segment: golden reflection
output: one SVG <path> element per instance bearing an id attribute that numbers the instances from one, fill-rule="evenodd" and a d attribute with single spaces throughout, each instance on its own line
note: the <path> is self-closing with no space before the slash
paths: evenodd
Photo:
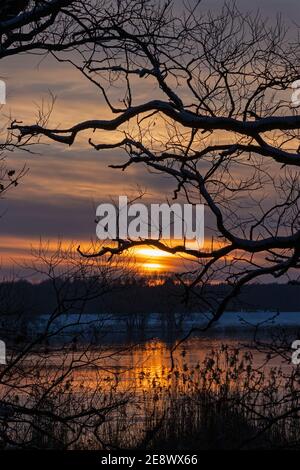
<path id="1" fill-rule="evenodd" d="M 150 341 L 142 346 L 130 348 L 116 356 L 109 356 L 115 352 L 111 350 L 105 351 L 105 359 L 99 359 L 99 368 L 79 369 L 73 373 L 73 389 L 99 390 L 99 385 L 103 392 L 133 393 L 134 398 L 147 396 L 151 397 L 149 404 L 153 405 L 153 400 L 161 403 L 167 395 L 200 392 L 202 384 L 216 390 L 226 381 L 227 385 L 233 389 L 242 385 L 247 375 L 247 364 L 251 364 L 256 367 L 261 367 L 265 360 L 264 354 L 254 349 L 249 355 L 249 351 L 243 348 L 239 340 L 231 339 L 226 339 L 226 348 L 220 340 L 213 339 L 195 338 L 186 342 L 173 353 L 174 366 L 172 370 L 172 365 L 170 349 L 167 344 L 160 340 Z M 269 363 L 268 367 L 281 366 L 280 359 L 275 359 Z M 241 381 L 237 380 L 239 376 Z"/>
<path id="2" fill-rule="evenodd" d="M 77 385 L 84 383 L 84 386 L 93 389 L 95 385 L 99 380 L 103 381 L 103 388 L 110 387 L 112 383 L 118 383 L 118 387 L 119 391 L 133 390 L 140 391 L 150 391 L 154 386 L 162 387 L 166 387 L 170 378 L 169 374 L 171 366 L 171 359 L 170 352 L 164 342 L 159 340 L 155 340 L 147 343 L 140 347 L 135 347 L 119 355 L 110 357 L 110 351 L 105 352 L 106 359 L 100 361 L 99 370 L 91 370 L 84 369 L 76 372 L 74 378 Z M 176 360 L 181 369 L 183 366 L 183 356 L 175 352 Z"/>
<path id="3" fill-rule="evenodd" d="M 161 340 L 152 340 L 138 346 L 128 346 L 120 348 L 111 346 L 104 347 L 99 346 L 88 352 L 77 351 L 63 353 L 47 352 L 47 365 L 40 373 L 41 377 L 45 376 L 47 381 L 52 380 L 70 368 L 71 364 L 77 364 L 69 377 L 73 392 L 95 391 L 142 394 L 148 392 L 161 393 L 173 390 L 191 392 L 199 388 L 199 384 L 208 380 L 215 387 L 221 386 L 223 380 L 230 378 L 228 385 L 233 388 L 238 384 L 237 377 L 247 373 L 247 364 L 251 364 L 256 367 L 261 367 L 265 360 L 265 353 L 255 350 L 250 351 L 241 344 L 241 340 L 226 338 L 226 347 L 220 339 L 204 338 L 195 337 L 181 344 L 173 353 L 173 368 L 171 356 L 171 347 Z M 269 362 L 268 367 L 281 367 L 280 358 L 275 358 Z M 31 361 L 39 363 L 40 355 L 31 355 Z M 227 376 L 230 370 L 231 376 Z M 217 374 L 221 374 L 218 380 Z"/>

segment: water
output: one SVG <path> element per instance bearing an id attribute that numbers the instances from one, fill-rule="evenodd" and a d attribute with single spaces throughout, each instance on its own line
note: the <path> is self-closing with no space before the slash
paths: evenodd
<path id="1" fill-rule="evenodd" d="M 279 355 L 274 355 L 266 364 L 266 354 L 258 349 L 249 332 L 241 331 L 239 336 L 234 333 L 220 334 L 215 337 L 203 336 L 194 336 L 178 346 L 174 351 L 175 341 L 170 343 L 158 338 L 125 343 L 105 344 L 101 346 L 90 348 L 85 352 L 84 347 L 80 347 L 76 350 L 66 354 L 59 351 L 47 354 L 47 370 L 57 374 L 70 366 L 71 362 L 78 361 L 78 366 L 72 374 L 73 387 L 78 390 L 84 385 L 85 389 L 93 390 L 96 384 L 102 383 L 103 389 L 109 389 L 114 384 L 118 384 L 118 390 L 129 390 L 142 391 L 148 389 L 153 383 L 165 386 L 167 382 L 166 378 L 171 370 L 192 370 L 202 367 L 206 358 L 212 356 L 226 346 L 231 350 L 239 350 L 241 356 L 246 352 L 250 352 L 252 356 L 252 365 L 256 368 L 263 367 L 266 372 L 273 367 L 280 367 L 288 374 L 293 366 Z M 263 332 L 264 342 L 269 340 L 268 334 Z M 34 361 L 34 356 L 29 359 Z"/>
<path id="2" fill-rule="evenodd" d="M 271 340 L 272 335 L 280 335 L 284 326 L 291 342 L 297 337 L 298 313 L 291 313 L 282 317 L 282 323 L 278 322 L 280 317 L 261 313 L 254 315 L 233 313 L 222 320 L 206 333 L 198 332 L 173 350 L 178 342 L 200 318 L 191 316 L 181 329 L 167 328 L 159 316 L 152 318 L 147 327 L 139 331 L 111 318 L 107 323 L 100 319 L 97 339 L 90 329 L 80 340 L 73 342 L 74 336 L 90 318 L 85 317 L 57 341 L 33 353 L 29 353 L 12 375 L 16 388 L 11 388 L 12 378 L 8 379 L 10 386 L 1 385 L 1 395 L 10 402 L 16 402 L 32 408 L 37 401 L 40 406 L 40 396 L 48 397 L 43 405 L 64 415 L 79 409 L 112 407 L 100 431 L 104 441 L 131 448 L 142 441 L 147 431 L 157 424 L 162 416 L 166 416 L 166 430 L 169 422 L 175 423 L 179 433 L 189 431 L 194 419 L 202 420 L 200 411 L 206 403 L 201 401 L 203 389 L 213 393 L 214 397 L 223 393 L 222 387 L 225 382 L 232 391 L 247 391 L 246 397 L 250 397 L 248 391 L 254 383 L 259 383 L 262 398 L 268 396 L 269 387 L 265 380 L 257 382 L 258 375 L 247 374 L 247 366 L 264 371 L 267 379 L 271 368 L 280 367 L 286 377 L 290 377 L 294 366 L 275 351 L 273 357 L 266 362 L 265 352 L 258 350 L 254 341 L 255 325 L 260 324 L 259 339 L 266 342 Z M 99 446 L 94 440 L 93 426 L 82 437 L 82 447 Z M 278 374 L 274 388 L 280 399 L 286 382 L 280 382 L 283 377 Z M 16 433 L 29 433 L 24 423 L 16 425 Z M 65 435 L 72 441 L 72 432 L 68 429 Z M 213 359 L 214 364 L 211 368 L 206 359 Z M 70 315 L 59 321 L 70 321 Z M 275 406 L 272 394 L 269 402 Z M 126 404 L 115 407 L 116 402 Z M 275 411 L 282 412 L 281 408 Z"/>

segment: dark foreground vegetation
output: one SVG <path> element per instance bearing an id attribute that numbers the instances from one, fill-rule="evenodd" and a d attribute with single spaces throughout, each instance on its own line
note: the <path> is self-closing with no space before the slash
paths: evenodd
<path id="1" fill-rule="evenodd" d="M 205 359 L 191 368 L 185 362 L 185 350 L 181 348 L 178 363 L 173 369 L 165 368 L 153 374 L 150 370 L 140 371 L 131 387 L 122 381 L 122 372 L 100 375 L 91 389 L 85 379 L 67 373 L 65 378 L 61 379 L 61 363 L 59 376 L 55 368 L 45 367 L 47 361 L 39 364 L 39 370 L 32 368 L 33 362 L 29 362 L 24 370 L 33 381 L 23 385 L 23 391 L 6 392 L 6 401 L 10 397 L 10 405 L 4 406 L 2 399 L 0 444 L 2 448 L 51 449 L 146 449 L 159 450 L 244 449 L 300 448 L 300 416 L 299 370 L 296 366 L 286 374 L 284 368 L 268 367 L 268 361 L 264 367 L 257 367 L 250 352 L 223 346 L 208 353 Z M 93 412 L 85 412 L 89 403 Z M 56 385 L 60 376 L 60 386 Z M 27 408 L 30 401 L 30 413 Z"/>

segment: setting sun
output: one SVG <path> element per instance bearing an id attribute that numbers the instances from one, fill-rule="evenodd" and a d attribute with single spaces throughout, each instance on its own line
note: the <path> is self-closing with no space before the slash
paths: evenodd
<path id="1" fill-rule="evenodd" d="M 176 256 L 172 254 L 158 249 L 157 248 L 145 247 L 138 247 L 134 249 L 136 257 L 137 256 L 153 258 L 172 257 Z"/>
<path id="2" fill-rule="evenodd" d="M 142 270 L 151 271 L 170 271 L 175 266 L 174 262 L 177 258 L 176 255 L 171 254 L 163 251 L 156 248 L 146 247 L 136 247 L 133 251 L 134 255 Z"/>
<path id="3" fill-rule="evenodd" d="M 142 266 L 144 269 L 151 270 L 163 270 L 164 268 L 163 264 L 151 262 L 146 262 L 148 263 L 143 263 Z"/>

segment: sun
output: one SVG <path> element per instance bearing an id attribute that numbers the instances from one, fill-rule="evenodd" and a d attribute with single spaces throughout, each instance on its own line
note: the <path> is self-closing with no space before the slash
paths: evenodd
<path id="1" fill-rule="evenodd" d="M 163 251 L 156 248 L 148 247 L 135 247 L 133 251 L 137 261 L 140 265 L 142 270 L 151 271 L 167 271 L 170 267 L 170 258 L 174 258 L 174 255 Z"/>
<path id="2" fill-rule="evenodd" d="M 160 271 L 164 269 L 164 265 L 161 264 L 156 262 L 145 262 L 147 263 L 142 263 L 142 265 L 143 269 L 155 271 Z"/>
<path id="3" fill-rule="evenodd" d="M 146 247 L 137 247 L 135 250 L 135 255 L 138 256 L 150 258 L 157 258 L 174 257 L 174 255 L 164 251 L 160 250 L 156 248 Z"/>

